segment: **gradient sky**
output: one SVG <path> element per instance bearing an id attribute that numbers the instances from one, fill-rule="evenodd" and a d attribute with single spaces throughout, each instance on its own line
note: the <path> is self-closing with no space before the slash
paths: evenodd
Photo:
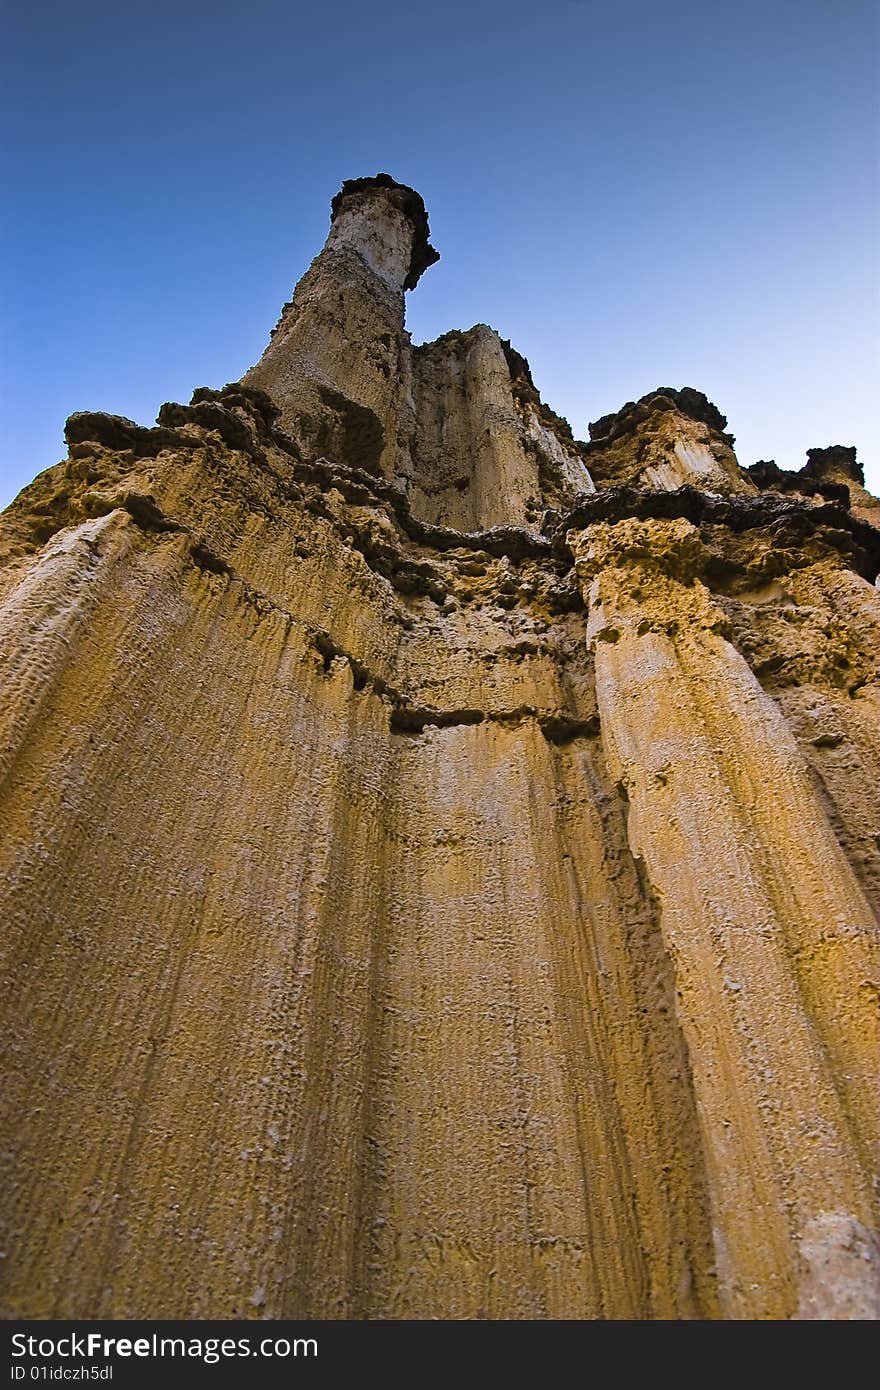
<path id="1" fill-rule="evenodd" d="M 741 464 L 765 457 L 799 468 L 809 446 L 856 443 L 874 492 L 880 492 L 880 411 L 877 406 L 880 227 L 877 0 L 669 0 L 663 4 L 624 0 L 444 0 L 434 4 L 204 0 L 34 2 L 7 10 L 3 101 L 12 138 L 5 183 L 13 196 L 4 220 L 3 446 L 0 505 L 41 469 L 62 458 L 63 419 L 76 409 L 105 409 L 149 424 L 163 400 L 188 400 L 194 387 L 234 381 L 259 357 L 284 300 L 327 236 L 330 199 L 344 178 L 386 171 L 424 194 L 441 260 L 408 298 L 408 324 L 417 342 L 482 320 L 494 326 L 529 358 L 542 396 L 584 437 L 588 422 L 659 385 L 698 386 L 728 415 Z"/>

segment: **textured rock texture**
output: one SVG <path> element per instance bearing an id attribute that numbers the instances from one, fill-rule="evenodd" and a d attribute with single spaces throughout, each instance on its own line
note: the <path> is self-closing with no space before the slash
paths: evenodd
<path id="1" fill-rule="evenodd" d="M 3 672 L 0 869 L 5 1016 L 3 1307 L 8 1317 L 866 1318 L 878 1314 L 876 945 L 880 890 L 880 531 L 852 449 L 814 450 L 802 471 L 738 466 L 723 416 L 698 391 L 663 388 L 596 423 L 584 443 L 540 399 L 524 357 L 482 324 L 414 349 L 404 328 L 404 296 L 434 259 L 422 198 L 384 176 L 348 182 L 334 201 L 331 233 L 245 381 L 162 407 L 156 429 L 89 412 L 68 421 L 69 457 L 26 487 L 0 521 L 0 663 Z"/>

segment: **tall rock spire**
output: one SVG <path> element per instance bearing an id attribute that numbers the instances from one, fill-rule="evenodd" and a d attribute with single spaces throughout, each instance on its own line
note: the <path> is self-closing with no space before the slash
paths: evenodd
<path id="1" fill-rule="evenodd" d="M 324 247 L 298 284 L 259 363 L 246 374 L 244 383 L 267 391 L 281 408 L 281 425 L 305 450 L 343 459 L 370 472 L 394 472 L 401 392 L 408 374 L 408 338 L 404 330 L 404 294 L 439 257 L 429 241 L 428 220 L 422 196 L 384 173 L 374 177 L 346 181 L 332 202 L 330 231 Z"/>
<path id="2" fill-rule="evenodd" d="M 594 488 L 567 424 L 541 404 L 525 359 L 505 345 L 495 330 L 482 324 L 413 349 L 404 326 L 404 292 L 415 287 L 422 273 L 440 257 L 429 241 L 428 218 L 421 195 L 385 174 L 345 182 L 331 204 L 331 227 L 325 246 L 297 286 L 259 363 L 246 374 L 244 384 L 266 390 L 281 408 L 281 425 L 307 455 L 321 454 L 395 482 L 407 496 L 414 513 L 427 522 L 475 532 L 504 523 L 536 527 L 544 510 Z"/>

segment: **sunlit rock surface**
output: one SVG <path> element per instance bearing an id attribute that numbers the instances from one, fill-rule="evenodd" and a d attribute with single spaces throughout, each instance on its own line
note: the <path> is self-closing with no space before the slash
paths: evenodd
<path id="1" fill-rule="evenodd" d="M 404 295 L 435 259 L 420 195 L 384 176 L 348 182 L 334 201 L 331 233 L 245 381 L 162 407 L 156 429 L 86 412 L 68 421 L 69 456 L 25 489 L 0 520 L 2 888 L 5 1017 L 3 1311 L 21 1317 L 610 1318 L 866 1318 L 878 1314 L 874 1172 L 877 1154 L 876 940 L 880 890 L 880 533 L 853 449 L 815 449 L 803 471 L 738 466 L 724 416 L 696 390 L 663 388 L 596 423 L 584 443 L 540 399 L 525 358 L 484 324 L 414 349 L 404 328 Z"/>

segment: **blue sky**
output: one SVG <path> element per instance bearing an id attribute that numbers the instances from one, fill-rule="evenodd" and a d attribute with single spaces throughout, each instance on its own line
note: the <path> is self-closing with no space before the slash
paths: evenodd
<path id="1" fill-rule="evenodd" d="M 810 446 L 855 442 L 875 490 L 880 493 L 880 412 L 877 408 L 880 211 L 877 6 L 874 0 L 669 0 L 664 4 L 601 0 L 449 0 L 434 4 L 196 0 L 35 2 L 6 18 L 4 101 L 13 138 L 5 182 L 13 197 L 3 223 L 3 433 L 0 504 L 63 453 L 63 419 L 76 409 L 102 409 L 151 423 L 161 402 L 237 378 L 259 357 L 283 301 L 326 237 L 330 199 L 344 178 L 385 170 L 424 193 L 441 259 L 408 298 L 408 324 L 417 342 L 483 320 L 528 356 L 541 393 L 584 436 L 588 421 L 659 385 L 698 386 L 727 413 L 744 465 L 762 457 L 798 468 Z"/>

